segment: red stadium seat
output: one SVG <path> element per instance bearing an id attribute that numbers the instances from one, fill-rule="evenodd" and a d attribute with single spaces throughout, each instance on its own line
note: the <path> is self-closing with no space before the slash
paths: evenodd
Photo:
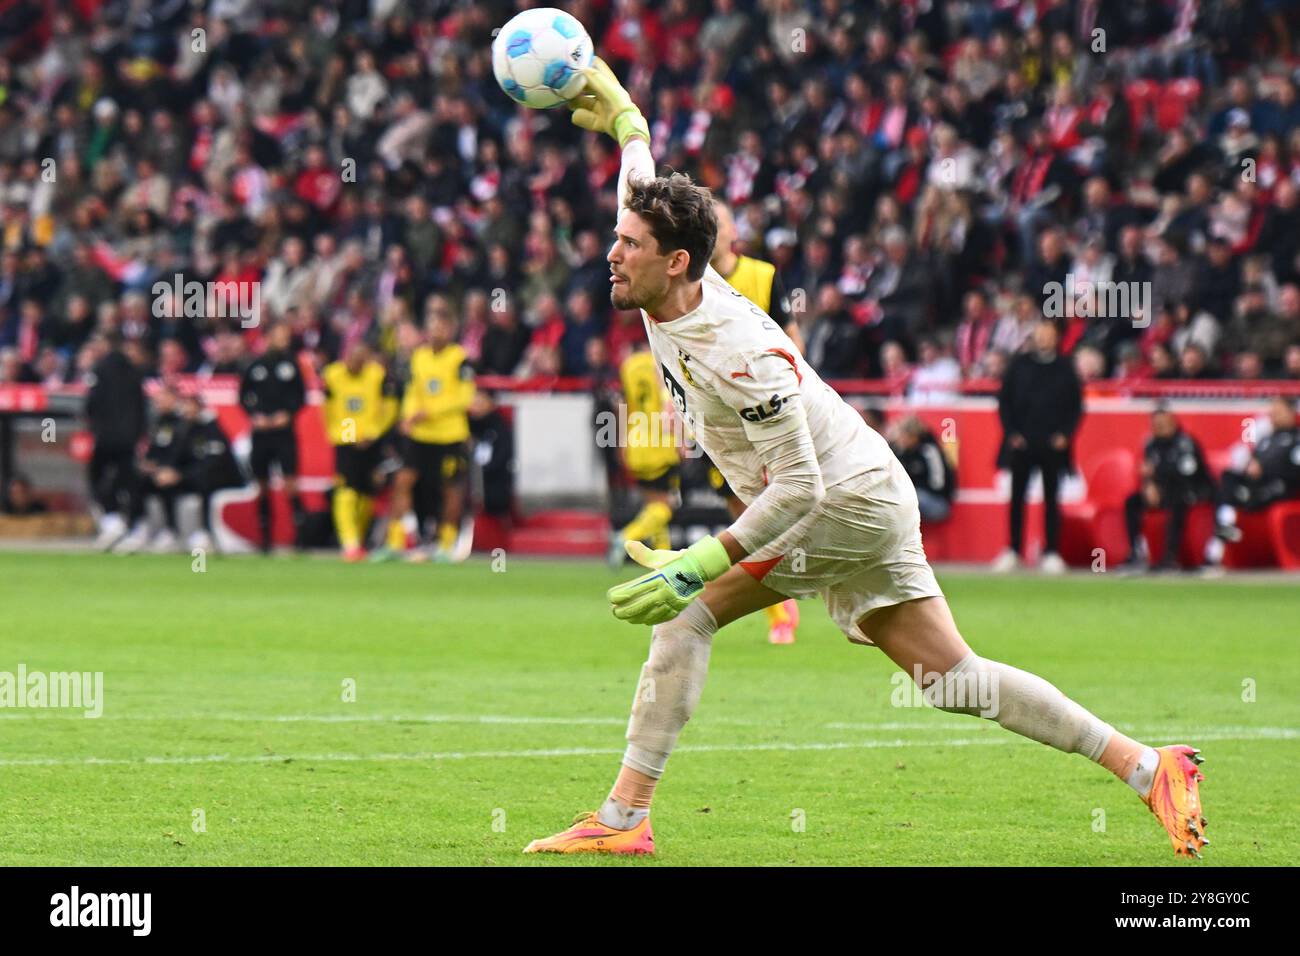
<path id="1" fill-rule="evenodd" d="M 1200 567 L 1203 562 L 1206 545 L 1214 533 L 1214 507 L 1208 503 L 1194 505 L 1188 512 L 1178 559 L 1182 566 L 1190 568 Z M 1164 554 L 1166 532 L 1169 516 L 1168 510 L 1149 510 L 1145 513 L 1141 532 L 1146 539 L 1149 555 L 1157 562 Z"/>
<path id="2" fill-rule="evenodd" d="M 1095 549 L 1102 549 L 1108 564 L 1119 563 L 1128 552 L 1124 515 L 1124 502 L 1136 485 L 1136 459 L 1128 448 L 1112 448 L 1094 457 L 1086 466 L 1085 477 L 1087 496 L 1086 501 L 1062 505 L 1061 556 L 1067 563 L 1076 566 L 1088 566 L 1093 562 Z"/>
<path id="3" fill-rule="evenodd" d="M 1274 552 L 1274 543 L 1269 530 L 1268 511 L 1248 511 L 1238 510 L 1237 519 L 1237 526 L 1242 533 L 1242 541 L 1226 544 L 1223 561 L 1224 568 L 1236 569 L 1270 567 L 1277 565 L 1277 557 Z"/>
<path id="4" fill-rule="evenodd" d="M 1267 512 L 1268 525 L 1277 562 L 1282 568 L 1290 570 L 1300 569 L 1300 501 L 1288 501 L 1275 504 Z"/>
<path id="5" fill-rule="evenodd" d="M 1136 476 L 1136 460 L 1134 454 L 1126 448 L 1112 448 L 1094 457 L 1085 475 L 1089 501 L 1101 507 L 1123 507 L 1125 501 L 1135 488 Z"/>
<path id="6" fill-rule="evenodd" d="M 1201 83 L 1193 78 L 1181 78 L 1167 83 L 1160 89 L 1154 103 L 1154 117 L 1156 126 L 1163 132 L 1168 132 L 1181 126 L 1189 113 L 1201 96 Z"/>

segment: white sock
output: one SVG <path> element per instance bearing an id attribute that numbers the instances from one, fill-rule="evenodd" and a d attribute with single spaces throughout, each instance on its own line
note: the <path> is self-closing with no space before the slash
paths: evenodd
<path id="1" fill-rule="evenodd" d="M 660 778 L 680 732 L 690 718 L 700 698 L 707 673 L 712 637 L 719 627 L 704 601 L 696 600 L 672 620 L 654 626 L 649 657 L 640 673 L 626 735 L 628 745 L 623 761 L 624 765 L 656 779 Z"/>
<path id="2" fill-rule="evenodd" d="M 1153 748 L 1145 747 L 1141 756 L 1135 768 L 1125 782 L 1144 798 L 1150 793 L 1154 783 L 1154 776 L 1159 760 L 1159 756 Z"/>
<path id="3" fill-rule="evenodd" d="M 1097 761 L 1114 729 L 1064 695 L 1059 689 L 1037 676 L 1002 663 L 982 658 L 972 652 L 925 691 L 925 700 L 942 710 L 979 716 L 995 721 L 1005 729 L 1068 753 L 1077 753 Z"/>
<path id="4" fill-rule="evenodd" d="M 631 830 L 649 815 L 649 808 L 635 808 L 629 807 L 611 797 L 607 798 L 597 814 L 597 819 L 603 824 L 612 828 L 622 830 Z"/>

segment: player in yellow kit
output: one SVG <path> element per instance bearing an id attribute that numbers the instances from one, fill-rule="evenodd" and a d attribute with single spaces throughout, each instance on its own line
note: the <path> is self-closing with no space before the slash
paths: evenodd
<path id="1" fill-rule="evenodd" d="M 669 527 L 680 483 L 680 457 L 674 432 L 667 414 L 662 375 L 645 341 L 641 341 L 620 367 L 620 379 L 623 391 L 627 425 L 624 440 L 624 463 L 642 491 L 643 503 L 641 510 L 626 526 L 611 533 L 608 556 L 611 567 L 620 568 L 626 554 L 625 541 L 648 541 L 653 548 L 660 549 L 671 547 Z"/>
<path id="2" fill-rule="evenodd" d="M 804 345 L 797 322 L 793 322 L 788 300 L 774 265 L 765 261 L 738 254 L 733 251 L 736 234 L 734 219 L 727 206 L 715 198 L 714 207 L 718 222 L 717 238 L 710 264 L 731 286 L 766 312 L 769 318 L 787 334 L 801 352 Z M 789 644 L 794 642 L 799 618 L 798 602 L 792 598 L 766 608 L 769 630 L 769 641 L 774 644 Z M 719 470 L 710 463 L 709 480 L 715 491 L 723 496 L 733 520 L 743 512 L 744 505 L 731 489 Z"/>
<path id="3" fill-rule="evenodd" d="M 400 421 L 403 464 L 395 479 L 385 549 L 380 558 L 397 556 L 406 550 L 407 540 L 418 531 L 412 509 L 414 493 L 425 492 L 433 515 L 438 515 L 436 561 L 463 560 L 465 547 L 458 548 L 468 472 L 469 407 L 475 394 L 474 374 L 462 347 L 455 342 L 456 321 L 448 306 L 439 304 L 430 310 L 428 321 L 428 344 L 417 348 L 411 356 L 409 380 L 401 404 Z M 414 560 L 424 560 L 428 553 L 419 549 L 408 556 Z"/>
<path id="4" fill-rule="evenodd" d="M 335 484 L 332 509 L 336 528 L 345 561 L 358 561 L 365 557 L 362 541 L 373 510 L 374 477 L 379 461 L 379 440 L 396 419 L 397 403 L 383 365 L 372 358 L 369 347 L 361 341 L 350 347 L 343 359 L 327 365 L 322 374 L 325 391 L 325 417 L 328 436 L 335 449 Z"/>

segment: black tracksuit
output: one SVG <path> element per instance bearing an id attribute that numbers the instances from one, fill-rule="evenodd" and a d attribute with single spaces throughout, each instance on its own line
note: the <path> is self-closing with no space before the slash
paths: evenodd
<path id="1" fill-rule="evenodd" d="M 94 449 L 88 471 L 91 493 L 105 513 L 129 512 L 136 484 L 134 459 L 136 447 L 146 428 L 146 403 L 140 373 L 122 351 L 114 350 L 99 360 L 92 369 L 85 406 L 85 412 L 94 441 Z"/>
<path id="2" fill-rule="evenodd" d="M 132 522 L 138 521 L 143 516 L 145 499 L 150 495 L 158 496 L 162 504 L 167 526 L 177 531 L 175 508 L 176 500 L 181 494 L 199 494 L 202 499 L 201 517 L 203 528 L 210 531 L 210 502 L 212 494 L 220 488 L 241 485 L 243 480 L 228 439 L 213 416 L 193 421 L 169 413 L 159 417 L 155 423 L 144 459 L 155 466 L 150 474 L 141 473 L 132 511 Z M 160 485 L 156 480 L 156 471 L 162 468 L 172 468 L 180 474 L 180 481 L 169 485 Z"/>
<path id="3" fill-rule="evenodd" d="M 242 376 L 239 396 L 241 406 L 250 417 L 256 414 L 269 415 L 287 411 L 291 417 L 290 425 L 281 428 L 253 429 L 250 461 L 254 475 L 260 481 L 266 481 L 272 461 L 278 461 L 285 477 L 296 474 L 297 466 L 296 443 L 292 418 L 305 404 L 305 388 L 299 367 L 294 356 L 288 352 L 268 351 L 250 363 Z"/>
<path id="4" fill-rule="evenodd" d="M 1260 464 L 1261 474 L 1258 479 L 1251 478 L 1242 472 L 1225 471 L 1222 476 L 1219 503 L 1249 511 L 1263 509 L 1277 501 L 1300 497 L 1300 424 L 1287 429 L 1275 431 L 1261 439 L 1256 446 L 1254 457 Z"/>
<path id="5" fill-rule="evenodd" d="M 1018 553 L 1023 552 L 1023 526 L 1025 495 L 1031 473 L 1036 468 L 1041 472 L 1043 485 L 1047 552 L 1057 552 L 1059 543 L 1060 514 L 1057 496 L 1060 473 L 1070 467 L 1070 442 L 1082 416 L 1082 389 L 1071 359 L 1056 353 L 1045 361 L 1036 351 L 1018 354 L 1007 368 L 999 396 L 999 416 L 1005 433 L 997 465 L 1010 469 L 1012 480 L 1010 518 L 1010 545 Z M 1066 436 L 1067 446 L 1062 451 L 1052 447 L 1051 438 L 1058 434 Z M 1010 444 L 1013 434 L 1024 438 L 1025 447 L 1018 449 Z"/>
<path id="6" fill-rule="evenodd" d="M 305 402 L 305 389 L 298 362 L 291 352 L 267 351 L 249 364 L 242 377 L 240 389 L 240 404 L 250 417 L 255 414 L 272 415 L 281 412 L 290 412 L 290 425 L 280 428 L 253 429 L 250 453 L 250 466 L 254 477 L 263 489 L 267 487 L 272 463 L 277 463 L 284 478 L 294 478 L 298 467 L 297 442 L 292 419 Z M 258 511 L 263 550 L 270 548 L 271 514 L 269 493 L 259 494 Z M 301 530 L 304 515 L 300 497 L 295 493 L 290 500 L 295 527 Z"/>
<path id="7" fill-rule="evenodd" d="M 470 419 L 473 455 L 480 464 L 483 484 L 484 510 L 489 514 L 500 516 L 509 515 L 512 507 L 514 468 L 514 444 L 512 427 L 498 410 L 494 409 L 481 417 Z"/>
<path id="8" fill-rule="evenodd" d="M 1199 442 L 1181 428 L 1168 438 L 1150 437 L 1145 446 L 1143 456 L 1152 469 L 1152 476 L 1147 480 L 1155 486 L 1160 507 L 1168 510 L 1170 514 L 1162 563 L 1174 563 L 1181 547 L 1187 511 L 1193 504 L 1209 500 L 1213 493 L 1213 483 Z M 1126 520 L 1132 555 L 1136 555 L 1143 514 L 1147 506 L 1145 485 L 1126 500 Z"/>
<path id="9" fill-rule="evenodd" d="M 955 474 L 934 435 L 927 432 L 910 450 L 895 446 L 893 450 L 910 477 L 920 497 L 933 496 L 951 505 L 956 491 Z M 927 502 L 921 501 L 922 511 L 926 512 Z"/>

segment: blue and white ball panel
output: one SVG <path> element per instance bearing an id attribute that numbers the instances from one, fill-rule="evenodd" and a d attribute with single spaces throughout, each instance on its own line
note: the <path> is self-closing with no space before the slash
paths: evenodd
<path id="1" fill-rule="evenodd" d="M 585 34 L 585 30 L 578 21 L 566 12 L 560 11 L 552 23 L 552 28 L 566 38 L 571 40 Z"/>
<path id="2" fill-rule="evenodd" d="M 533 35 L 527 31 L 516 29 L 506 38 L 505 49 L 507 57 L 513 59 L 526 55 L 533 50 Z"/>

